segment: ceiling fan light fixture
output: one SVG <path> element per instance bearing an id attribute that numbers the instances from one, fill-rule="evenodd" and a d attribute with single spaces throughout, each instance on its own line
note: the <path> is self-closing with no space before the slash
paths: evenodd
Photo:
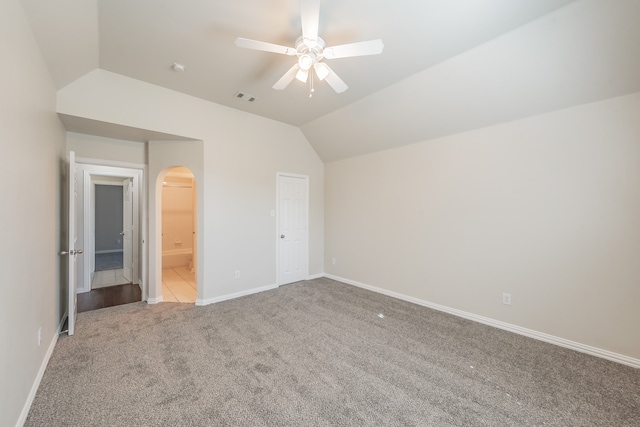
<path id="1" fill-rule="evenodd" d="M 315 61 L 315 57 L 311 53 L 307 53 L 302 55 L 299 57 L 298 63 L 302 71 L 303 70 L 308 71 L 313 65 Z"/>
<path id="2" fill-rule="evenodd" d="M 327 65 L 321 62 L 319 62 L 314 65 L 314 69 L 319 80 L 324 80 L 328 75 L 330 71 Z"/>
<path id="3" fill-rule="evenodd" d="M 296 75 L 296 79 L 304 83 L 306 83 L 308 76 L 308 69 L 306 70 L 301 68 L 301 69 L 297 71 Z"/>
<path id="4" fill-rule="evenodd" d="M 294 56 L 297 56 L 297 61 L 272 87 L 277 90 L 282 90 L 295 79 L 305 83 L 309 78 L 309 70 L 313 67 L 315 71 L 311 71 L 310 97 L 314 91 L 313 82 L 315 73 L 319 80 L 325 80 L 337 94 L 344 92 L 348 87 L 344 81 L 327 65 L 322 60 L 327 59 L 332 59 L 381 54 L 384 46 L 380 39 L 344 44 L 327 48 L 323 39 L 318 36 L 319 14 L 319 8 L 320 0 L 300 0 L 302 35 L 296 39 L 295 48 L 259 41 L 241 38 L 237 38 L 235 44 L 239 47 Z"/>

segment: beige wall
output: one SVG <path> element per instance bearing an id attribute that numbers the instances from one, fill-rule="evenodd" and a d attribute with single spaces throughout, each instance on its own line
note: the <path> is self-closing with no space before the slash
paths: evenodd
<path id="1" fill-rule="evenodd" d="M 68 132 L 66 142 L 67 150 L 76 152 L 76 158 L 87 159 L 93 159 L 104 160 L 121 163 L 128 163 L 138 165 L 143 165 L 147 163 L 146 143 L 110 138 L 96 136 L 72 132 Z"/>
<path id="2" fill-rule="evenodd" d="M 0 258 L 1 284 L 4 303 L 0 312 L 0 340 L 3 344 L 0 350 L 0 426 L 14 426 L 27 414 L 30 392 L 36 392 L 32 388 L 56 334 L 66 303 L 63 297 L 65 285 L 61 285 L 60 277 L 64 275 L 62 259 L 58 254 L 62 247 L 66 246 L 64 233 L 60 226 L 62 219 L 61 183 L 64 178 L 64 147 L 65 131 L 55 113 L 55 90 L 18 0 L 0 1 L 0 51 L 9 65 L 0 67 L 0 140 L 3 154 L 0 172 L 0 194 L 7 203 L 0 210 L 0 222 L 7 247 Z M 39 328 L 42 328 L 42 340 L 39 346 L 37 337 Z"/>
<path id="3" fill-rule="evenodd" d="M 640 285 L 640 93 L 465 133 L 327 164 L 325 170 L 326 238 L 325 271 L 330 274 L 441 305 L 538 331 L 634 358 L 640 358 L 640 309 Z M 502 305 L 502 292 L 512 293 L 512 306 Z"/>
<path id="4" fill-rule="evenodd" d="M 154 247 L 153 231 L 156 227 L 153 210 L 155 193 L 152 187 L 164 169 L 175 166 L 186 166 L 195 174 L 198 194 L 198 236 L 203 246 L 198 252 L 198 289 L 198 298 L 205 302 L 213 299 L 276 284 L 276 223 L 270 212 L 276 208 L 276 172 L 287 172 L 310 176 L 310 274 L 322 274 L 324 266 L 324 166 L 298 128 L 229 108 L 101 70 L 96 70 L 61 90 L 58 95 L 58 112 L 72 116 L 181 136 L 201 141 L 183 142 L 151 141 L 148 145 L 149 216 L 150 248 Z M 150 296 L 158 277 L 152 255 L 149 266 Z M 234 271 L 241 271 L 241 279 L 234 279 Z M 179 159 L 188 156 L 186 160 L 189 165 Z"/>

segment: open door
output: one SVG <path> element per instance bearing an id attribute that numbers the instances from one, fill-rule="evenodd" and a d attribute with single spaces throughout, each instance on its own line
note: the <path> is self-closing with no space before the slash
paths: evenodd
<path id="1" fill-rule="evenodd" d="M 123 238 L 123 277 L 129 282 L 133 283 L 132 277 L 133 255 L 133 210 L 133 181 L 130 177 L 123 181 L 123 230 L 121 234 Z"/>
<path id="2" fill-rule="evenodd" d="M 67 251 L 62 251 L 61 255 L 68 255 L 68 335 L 73 335 L 74 333 L 77 310 L 77 286 L 76 267 L 77 255 L 83 253 L 83 249 L 76 249 L 77 239 L 76 216 L 76 189 L 77 185 L 75 154 L 72 150 L 69 154 L 68 187 L 68 246 Z"/>

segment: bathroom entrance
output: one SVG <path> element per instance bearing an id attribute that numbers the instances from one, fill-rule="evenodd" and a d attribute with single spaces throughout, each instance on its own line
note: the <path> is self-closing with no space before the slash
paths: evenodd
<path id="1" fill-rule="evenodd" d="M 197 295 L 196 264 L 197 232 L 197 202 L 195 178 L 190 169 L 183 167 L 174 167 L 169 169 L 162 181 L 162 295 L 162 301 L 169 302 L 195 303 Z"/>

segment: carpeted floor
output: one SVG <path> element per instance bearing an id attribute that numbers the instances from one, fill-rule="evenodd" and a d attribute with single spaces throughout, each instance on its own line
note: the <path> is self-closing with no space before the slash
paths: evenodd
<path id="1" fill-rule="evenodd" d="M 109 253 L 95 253 L 95 271 L 103 271 L 110 270 L 119 269 L 123 268 L 123 252 L 113 252 Z"/>
<path id="2" fill-rule="evenodd" d="M 25 426 L 323 426 L 327 425 L 396 426 L 640 426 L 640 370 L 603 360 L 326 279 L 319 279 L 281 287 L 275 290 L 203 307 L 173 303 L 153 305 L 138 303 L 79 314 L 74 337 L 60 336 Z"/>

